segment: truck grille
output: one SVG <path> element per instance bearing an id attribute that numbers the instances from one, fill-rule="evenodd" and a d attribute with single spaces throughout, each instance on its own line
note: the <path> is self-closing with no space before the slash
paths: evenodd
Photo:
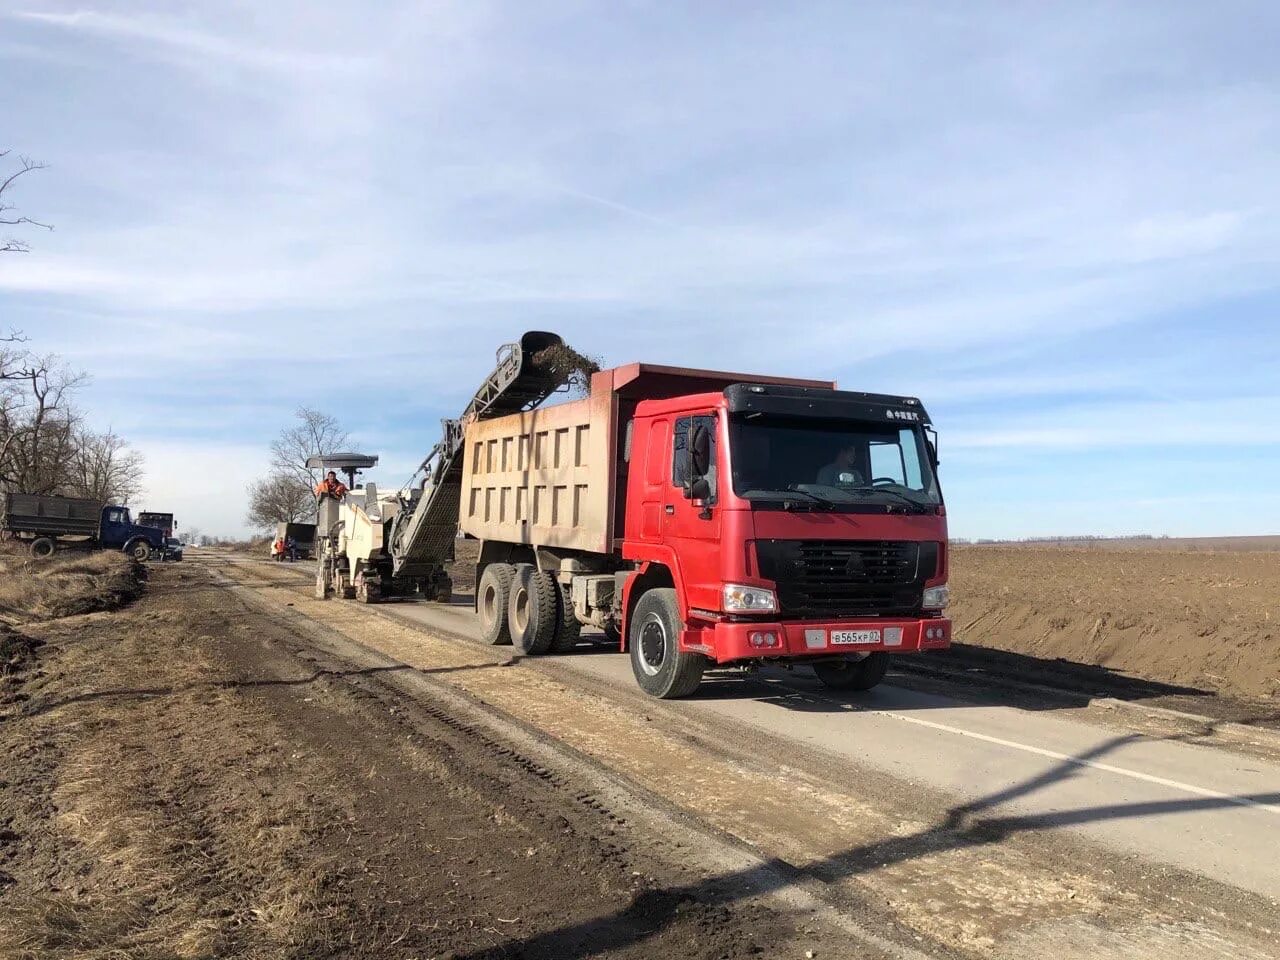
<path id="1" fill-rule="evenodd" d="M 907 616 L 920 614 L 924 582 L 937 570 L 937 543 L 900 541 L 760 540 L 755 543 L 762 576 L 775 580 L 781 612 L 800 617 L 867 616 Z"/>

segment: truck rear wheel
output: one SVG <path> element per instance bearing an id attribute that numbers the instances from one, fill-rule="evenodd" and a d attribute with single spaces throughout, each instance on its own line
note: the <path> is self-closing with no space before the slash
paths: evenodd
<path id="1" fill-rule="evenodd" d="M 569 585 L 557 583 L 559 598 L 557 628 L 551 646 L 551 651 L 555 653 L 564 653 L 572 651 L 577 645 L 580 639 L 581 631 L 581 625 L 574 615 Z"/>
<path id="2" fill-rule="evenodd" d="M 548 652 L 556 634 L 559 617 L 559 587 L 551 574 L 540 571 L 530 564 L 518 564 L 515 569 L 508 606 L 508 622 L 513 645 L 526 655 L 540 655 Z"/>
<path id="3" fill-rule="evenodd" d="M 33 557 L 40 559 L 46 559 L 52 556 L 56 551 L 56 543 L 54 539 L 49 537 L 39 537 L 30 544 L 30 552 Z"/>
<path id="4" fill-rule="evenodd" d="M 477 591 L 477 609 L 481 625 L 481 641 L 491 645 L 512 645 L 508 616 L 508 608 L 512 583 L 515 575 L 514 566 L 502 563 L 493 563 L 484 568 Z"/>
<path id="5" fill-rule="evenodd" d="M 140 563 L 146 562 L 150 559 L 152 552 L 150 544 L 143 540 L 138 540 L 131 544 L 128 549 L 129 554 L 136 561 Z"/>
<path id="6" fill-rule="evenodd" d="M 826 686 L 831 689 L 864 691 L 872 689 L 884 678 L 889 662 L 888 654 L 875 652 L 860 660 L 824 660 L 813 663 L 813 669 L 819 680 Z"/>
<path id="7" fill-rule="evenodd" d="M 674 588 L 656 588 L 648 591 L 639 598 L 631 615 L 628 630 L 631 665 L 638 684 L 645 692 L 657 698 L 670 699 L 688 696 L 699 686 L 707 662 L 706 657 L 677 649 L 682 626 Z"/>

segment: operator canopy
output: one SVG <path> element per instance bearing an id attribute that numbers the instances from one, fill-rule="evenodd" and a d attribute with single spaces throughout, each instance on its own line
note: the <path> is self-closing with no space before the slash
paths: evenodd
<path id="1" fill-rule="evenodd" d="M 379 459 L 377 455 L 367 455 L 350 452 L 336 452 L 309 457 L 306 463 L 307 468 L 312 469 L 354 471 L 365 470 L 377 465 Z"/>

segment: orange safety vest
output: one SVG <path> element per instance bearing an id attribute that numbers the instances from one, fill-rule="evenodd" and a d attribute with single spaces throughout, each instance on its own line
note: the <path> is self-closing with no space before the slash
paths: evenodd
<path id="1" fill-rule="evenodd" d="M 327 495 L 339 499 L 343 497 L 347 492 L 346 487 L 340 481 L 334 480 L 330 482 L 327 478 L 316 485 L 315 492 L 317 496 L 322 496 Z"/>

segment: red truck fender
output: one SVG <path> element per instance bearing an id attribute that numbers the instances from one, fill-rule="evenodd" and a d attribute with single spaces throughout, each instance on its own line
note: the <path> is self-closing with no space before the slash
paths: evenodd
<path id="1" fill-rule="evenodd" d="M 636 601 L 643 592 L 653 587 L 669 587 L 674 588 L 682 619 L 687 621 L 688 613 L 682 579 L 674 550 L 662 547 L 652 548 L 653 558 L 642 559 L 640 564 L 628 575 L 623 584 L 622 609 L 622 620 L 620 626 L 620 651 L 626 652 L 630 615 Z"/>

